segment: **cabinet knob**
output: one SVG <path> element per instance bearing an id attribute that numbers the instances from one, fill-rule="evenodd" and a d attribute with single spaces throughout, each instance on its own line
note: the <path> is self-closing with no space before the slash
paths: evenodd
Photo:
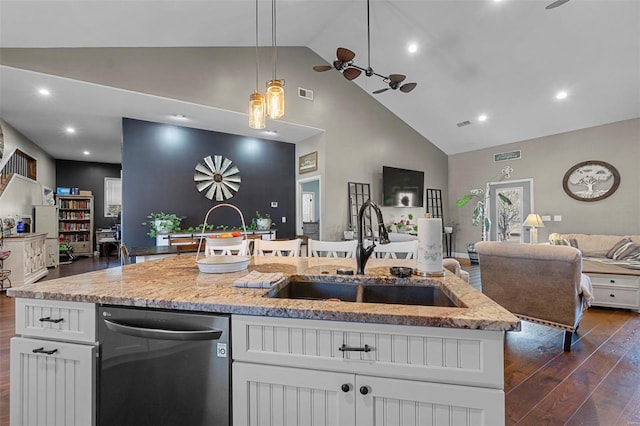
<path id="1" fill-rule="evenodd" d="M 369 392 L 369 388 L 366 386 L 361 386 L 359 390 L 362 395 L 367 395 Z"/>
<path id="2" fill-rule="evenodd" d="M 615 297 L 615 294 L 610 294 L 609 296 L 613 298 Z"/>
<path id="3" fill-rule="evenodd" d="M 345 393 L 350 391 L 350 385 L 348 384 L 342 384 L 341 389 Z"/>
<path id="4" fill-rule="evenodd" d="M 610 279 L 610 283 L 615 283 L 616 282 L 615 279 Z"/>

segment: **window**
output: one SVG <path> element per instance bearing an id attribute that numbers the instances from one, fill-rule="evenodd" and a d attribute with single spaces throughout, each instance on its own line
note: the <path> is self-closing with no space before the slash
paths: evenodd
<path id="1" fill-rule="evenodd" d="M 121 178 L 116 178 L 104 177 L 104 217 L 117 217 L 120 215 L 122 200 L 122 193 Z"/>

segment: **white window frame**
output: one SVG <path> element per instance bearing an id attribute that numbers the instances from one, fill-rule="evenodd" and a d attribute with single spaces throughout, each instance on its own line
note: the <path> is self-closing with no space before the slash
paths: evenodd
<path id="1" fill-rule="evenodd" d="M 118 217 L 118 215 L 113 213 L 109 212 L 109 205 L 122 205 L 122 183 L 121 178 L 104 177 L 104 217 Z"/>

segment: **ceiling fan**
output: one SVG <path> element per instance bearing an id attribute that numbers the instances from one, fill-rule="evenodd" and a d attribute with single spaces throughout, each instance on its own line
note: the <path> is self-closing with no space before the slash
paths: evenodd
<path id="1" fill-rule="evenodd" d="M 412 91 L 418 84 L 414 82 L 410 83 L 400 84 L 406 79 L 406 75 L 396 74 L 391 74 L 387 76 L 376 73 L 371 66 L 370 62 L 370 2 L 367 0 L 367 25 L 368 47 L 368 64 L 367 68 L 360 67 L 354 63 L 355 53 L 347 48 L 341 47 L 337 48 L 336 57 L 337 59 L 333 61 L 333 65 L 324 65 L 314 66 L 313 69 L 318 72 L 322 72 L 327 71 L 333 68 L 341 72 L 346 79 L 351 81 L 360 76 L 363 71 L 367 77 L 376 76 L 382 78 L 383 82 L 387 83 L 389 87 L 377 90 L 372 93 L 377 94 L 390 89 L 394 90 L 398 89 L 405 93 Z"/>
<path id="2" fill-rule="evenodd" d="M 566 3 L 571 0 L 557 0 L 552 3 L 546 6 L 545 9 L 552 9 L 560 6 Z"/>

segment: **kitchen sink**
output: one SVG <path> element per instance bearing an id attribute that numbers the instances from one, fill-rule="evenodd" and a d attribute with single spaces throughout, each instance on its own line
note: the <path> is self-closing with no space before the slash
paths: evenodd
<path id="1" fill-rule="evenodd" d="M 267 297 L 274 298 L 317 300 L 325 300 L 355 302 L 412 305 L 455 307 L 457 306 L 440 287 L 413 285 L 390 285 L 347 283 L 339 283 L 315 281 L 292 280 L 280 287 L 273 289 L 266 294 Z"/>

